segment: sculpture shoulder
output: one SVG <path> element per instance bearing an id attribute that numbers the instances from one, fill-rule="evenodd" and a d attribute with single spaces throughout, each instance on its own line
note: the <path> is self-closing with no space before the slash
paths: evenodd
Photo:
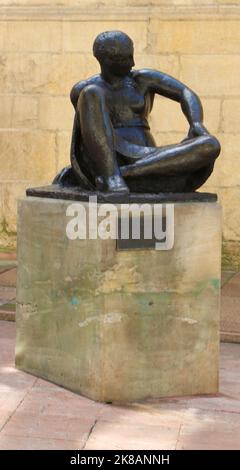
<path id="1" fill-rule="evenodd" d="M 135 81 L 144 91 L 148 91 L 164 95 L 165 96 L 172 97 L 172 94 L 179 94 L 186 86 L 178 80 L 171 76 L 163 72 L 152 69 L 141 69 L 133 72 Z"/>
<path id="2" fill-rule="evenodd" d="M 172 78 L 167 74 L 163 72 L 152 69 L 145 68 L 143 69 L 135 70 L 131 73 L 133 73 L 133 77 L 137 82 L 146 84 L 147 85 L 151 85 L 152 82 L 157 79 L 161 81 L 162 79 L 163 81 L 168 78 Z"/>
<path id="3" fill-rule="evenodd" d="M 77 104 L 79 96 L 82 90 L 87 86 L 91 84 L 96 84 L 99 82 L 100 78 L 99 74 L 97 74 L 85 80 L 82 80 L 76 83 L 73 87 L 70 93 L 70 98 L 72 103 L 75 109 Z"/>

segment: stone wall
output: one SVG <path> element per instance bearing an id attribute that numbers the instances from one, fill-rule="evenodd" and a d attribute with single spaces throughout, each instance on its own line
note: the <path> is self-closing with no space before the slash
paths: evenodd
<path id="1" fill-rule="evenodd" d="M 218 192 L 224 208 L 224 265 L 240 268 L 240 178 L 238 168 L 238 148 L 240 141 L 240 0 L 140 0 L 43 0 L 1 0 L 0 13 L 0 90 L 1 98 L 0 121 L 0 246 L 5 247 L 14 246 L 16 227 L 16 199 L 24 193 L 26 187 L 49 183 L 59 169 L 68 163 L 73 110 L 69 100 L 69 91 L 75 82 L 98 72 L 98 65 L 91 52 L 92 41 L 99 32 L 109 29 L 121 29 L 129 34 L 135 42 L 135 60 L 137 68 L 144 66 L 162 70 L 180 79 L 197 92 L 202 99 L 205 112 L 205 124 L 220 140 L 223 150 L 213 175 L 206 184 L 204 189 Z M 163 98 L 157 97 L 151 119 L 152 129 L 159 145 L 177 142 L 187 133 L 188 125 L 181 113 L 179 105 Z"/>

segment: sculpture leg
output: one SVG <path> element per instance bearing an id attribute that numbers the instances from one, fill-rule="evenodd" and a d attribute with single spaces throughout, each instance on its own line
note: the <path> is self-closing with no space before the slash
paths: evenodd
<path id="1" fill-rule="evenodd" d="M 121 166 L 121 172 L 124 177 L 131 176 L 141 176 L 155 174 L 162 175 L 175 176 L 179 174 L 183 174 L 190 175 L 198 170 L 208 166 L 215 161 L 220 152 L 220 145 L 217 139 L 210 135 L 205 135 L 188 140 L 179 144 L 160 148 L 158 148 L 154 154 L 142 158 L 133 163 L 127 165 Z"/>
<path id="2" fill-rule="evenodd" d="M 89 159 L 89 167 L 93 176 L 95 177 L 95 182 L 98 189 L 117 192 L 129 192 L 128 188 L 121 175 L 116 156 L 116 152 L 114 146 L 114 134 L 112 125 L 103 92 L 100 87 L 93 85 L 89 85 L 84 89 L 80 95 L 77 106 L 77 112 L 80 120 L 83 145 Z"/>
<path id="3" fill-rule="evenodd" d="M 212 163 L 207 166 L 202 168 L 199 170 L 195 172 L 190 174 L 186 181 L 185 191 L 187 192 L 191 192 L 196 190 L 204 184 L 210 176 L 213 170 L 214 166 L 214 160 Z"/>

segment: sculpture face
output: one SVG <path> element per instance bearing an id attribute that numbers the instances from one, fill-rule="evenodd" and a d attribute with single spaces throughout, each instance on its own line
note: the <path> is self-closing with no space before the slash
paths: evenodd
<path id="1" fill-rule="evenodd" d="M 109 32 L 101 33 L 96 39 L 93 46 L 93 51 L 95 56 L 99 62 L 102 69 L 107 71 L 116 76 L 123 77 L 129 73 L 134 65 L 133 52 L 133 42 L 126 34 L 119 31 L 114 32 Z"/>
<path id="2" fill-rule="evenodd" d="M 134 65 L 135 65 L 133 56 L 133 52 L 132 48 L 124 48 L 121 50 L 119 46 L 120 51 L 119 52 L 119 53 L 112 52 L 107 53 L 103 60 L 102 59 L 101 64 L 102 68 L 107 68 L 109 72 L 116 76 L 123 77 L 129 74 L 129 73 Z"/>

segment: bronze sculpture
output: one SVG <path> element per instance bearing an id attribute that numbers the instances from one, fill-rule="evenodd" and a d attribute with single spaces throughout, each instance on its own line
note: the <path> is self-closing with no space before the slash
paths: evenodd
<path id="1" fill-rule="evenodd" d="M 167 74 L 150 69 L 132 70 L 134 65 L 132 41 L 125 33 L 118 31 L 100 33 L 94 41 L 93 52 L 100 64 L 101 73 L 76 84 L 71 91 L 71 99 L 75 112 L 71 149 L 71 166 L 64 169 L 56 177 L 53 183 L 65 186 L 77 186 L 82 189 L 124 194 L 133 193 L 193 192 L 205 182 L 212 172 L 215 161 L 220 152 L 220 145 L 217 139 L 209 133 L 203 125 L 203 110 L 198 96 L 186 86 Z M 190 126 L 188 136 L 180 143 L 158 148 L 151 133 L 147 119 L 153 105 L 154 97 L 156 93 L 179 102 Z"/>

